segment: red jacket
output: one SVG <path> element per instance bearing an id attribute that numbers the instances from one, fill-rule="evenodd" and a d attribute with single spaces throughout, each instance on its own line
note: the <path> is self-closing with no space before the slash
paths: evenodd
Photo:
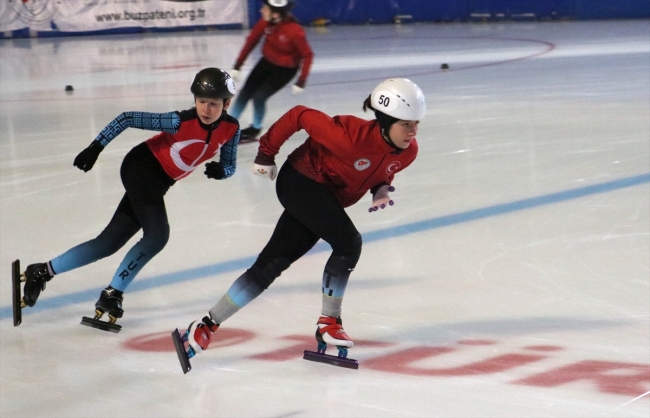
<path id="1" fill-rule="evenodd" d="M 302 65 L 301 73 L 296 84 L 304 88 L 313 59 L 313 53 L 307 40 L 304 29 L 293 19 L 284 20 L 276 24 L 260 19 L 252 29 L 236 61 L 234 69 L 239 70 L 250 53 L 259 42 L 262 36 L 266 35 L 265 41 L 262 48 L 262 55 L 271 63 L 279 67 L 292 68 L 297 68 Z"/>
<path id="2" fill-rule="evenodd" d="M 368 121 L 349 115 L 331 117 L 319 111 L 299 105 L 286 112 L 260 139 L 259 151 L 266 156 L 275 157 L 286 140 L 301 129 L 305 130 L 310 137 L 288 156 L 288 160 L 297 171 L 329 188 L 343 207 L 348 207 L 359 201 L 368 190 L 383 183 L 391 184 L 395 174 L 409 166 L 416 158 L 418 147 L 417 141 L 413 140 L 408 148 L 398 151 L 383 140 L 377 120 Z"/>

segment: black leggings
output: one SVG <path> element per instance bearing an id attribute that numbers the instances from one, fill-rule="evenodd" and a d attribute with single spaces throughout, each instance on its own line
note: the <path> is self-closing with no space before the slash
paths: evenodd
<path id="1" fill-rule="evenodd" d="M 110 285 L 123 292 L 144 265 L 166 245 L 169 237 L 169 225 L 163 196 L 175 182 L 166 174 L 145 143 L 135 147 L 125 156 L 120 173 L 126 191 L 107 227 L 95 238 L 74 247 L 51 261 L 54 271 L 58 274 L 86 265 L 113 254 L 126 244 L 139 230 L 143 230 L 143 238 L 132 247 L 123 260 L 114 275 Z"/>
<path id="2" fill-rule="evenodd" d="M 266 112 L 266 101 L 273 95 L 290 82 L 292 78 L 296 75 L 298 68 L 286 68 L 277 66 L 271 63 L 264 58 L 261 58 L 248 77 L 243 88 L 239 91 L 234 104 L 229 113 L 236 118 L 240 117 L 247 103 L 253 99 L 253 126 L 260 129 Z"/>
<path id="3" fill-rule="evenodd" d="M 277 180 L 276 189 L 279 200 L 285 209 L 282 214 L 269 241 L 260 254 L 253 266 L 269 284 L 294 262 L 306 253 L 321 239 L 329 243 L 333 251 L 328 264 L 343 269 L 349 273 L 344 274 L 346 283 L 350 271 L 354 269 L 361 253 L 361 236 L 342 206 L 325 186 L 306 177 L 295 170 L 287 161 L 281 169 Z"/>

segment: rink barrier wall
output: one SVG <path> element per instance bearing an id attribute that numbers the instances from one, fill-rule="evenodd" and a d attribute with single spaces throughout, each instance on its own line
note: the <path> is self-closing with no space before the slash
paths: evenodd
<path id="1" fill-rule="evenodd" d="M 293 13 L 303 25 L 395 23 L 424 22 L 521 21 L 572 20 L 627 19 L 650 19 L 650 1 L 646 0 L 469 0 L 296 0 Z M 253 24 L 259 19 L 262 0 L 247 0 L 249 24 Z"/>
<path id="2" fill-rule="evenodd" d="M 375 24 L 429 22 L 439 23 L 456 22 L 548 21 L 561 20 L 650 19 L 650 0 L 449 0 L 296 0 L 296 5 L 292 12 L 303 25 L 308 26 Z M 260 17 L 261 0 L 237 0 L 242 2 L 245 9 L 245 17 L 241 23 L 169 27 L 125 27 L 102 30 L 80 31 L 49 30 L 45 31 L 30 27 L 13 30 L 0 31 L 0 39 L 39 37 L 82 36 L 117 34 L 131 34 L 190 31 L 231 30 L 251 27 Z"/>

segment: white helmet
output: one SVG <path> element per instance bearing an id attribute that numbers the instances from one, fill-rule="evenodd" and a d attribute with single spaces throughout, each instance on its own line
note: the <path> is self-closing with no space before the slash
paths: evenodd
<path id="1" fill-rule="evenodd" d="M 423 92 L 416 84 L 409 80 L 404 78 L 392 78 L 384 81 L 375 87 L 371 95 L 371 104 L 374 109 L 387 115 L 399 120 L 419 120 L 424 117 L 426 110 L 426 104 Z"/>
<path id="2" fill-rule="evenodd" d="M 293 0 L 265 0 L 264 2 L 270 6 L 278 9 L 289 8 L 294 5 L 293 4 Z"/>

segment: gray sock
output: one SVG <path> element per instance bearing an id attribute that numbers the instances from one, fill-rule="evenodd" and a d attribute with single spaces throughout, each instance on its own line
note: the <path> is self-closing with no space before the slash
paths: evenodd
<path id="1" fill-rule="evenodd" d="M 236 305 L 232 300 L 228 294 L 225 294 L 210 310 L 209 312 L 212 319 L 216 324 L 220 324 L 233 315 L 238 312 L 241 308 Z"/>
<path id="2" fill-rule="evenodd" d="M 341 316 L 342 302 L 343 298 L 339 298 L 333 297 L 323 294 L 322 297 L 322 314 L 328 316 L 337 318 Z"/>

